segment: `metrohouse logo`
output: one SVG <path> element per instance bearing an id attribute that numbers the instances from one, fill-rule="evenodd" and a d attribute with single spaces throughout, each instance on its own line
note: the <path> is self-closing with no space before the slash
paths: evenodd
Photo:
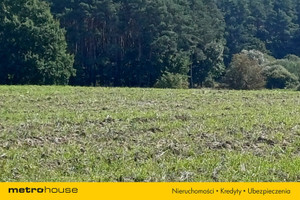
<path id="1" fill-rule="evenodd" d="M 23 188 L 8 188 L 8 193 L 12 194 L 25 193 L 32 193 L 30 194 L 36 193 L 47 194 L 45 193 L 52 194 L 60 194 L 64 193 L 66 194 L 70 193 L 77 194 L 79 192 L 78 188 L 50 188 L 46 187 L 42 188 L 34 188 L 27 187 Z"/>

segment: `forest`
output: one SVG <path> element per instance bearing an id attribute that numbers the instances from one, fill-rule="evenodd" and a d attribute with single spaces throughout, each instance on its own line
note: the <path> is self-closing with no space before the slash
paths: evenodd
<path id="1" fill-rule="evenodd" d="M 207 87 L 227 87 L 235 89 L 284 88 L 298 87 L 300 74 L 300 16 L 300 0 L 121 0 L 20 0 L 16 2 L 8 0 L 2 0 L 0 4 L 0 84 L 78 85 L 85 86 L 188 88 Z"/>

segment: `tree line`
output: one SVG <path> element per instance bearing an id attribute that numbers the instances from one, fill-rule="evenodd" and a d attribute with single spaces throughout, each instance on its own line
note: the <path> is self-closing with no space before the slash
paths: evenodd
<path id="1" fill-rule="evenodd" d="M 3 0 L 0 7 L 0 84 L 64 84 L 94 86 L 165 87 L 212 87 L 219 82 L 228 82 L 232 67 L 238 59 L 236 55 L 245 50 L 250 50 L 254 49 L 274 59 L 281 60 L 290 55 L 300 56 L 300 1 L 296 0 L 121 0 L 21 0 L 16 3 L 8 0 Z"/>

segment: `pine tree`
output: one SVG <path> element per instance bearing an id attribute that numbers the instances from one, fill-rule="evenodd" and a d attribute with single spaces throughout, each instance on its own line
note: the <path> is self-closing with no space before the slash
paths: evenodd
<path id="1" fill-rule="evenodd" d="M 73 56 L 66 52 L 67 44 L 65 40 L 65 31 L 59 27 L 59 22 L 53 19 L 49 6 L 44 2 L 37 0 L 21 0 L 17 1 L 3 0 L 0 5 L 0 84 L 67 84 L 71 76 L 74 75 L 73 62 Z"/>

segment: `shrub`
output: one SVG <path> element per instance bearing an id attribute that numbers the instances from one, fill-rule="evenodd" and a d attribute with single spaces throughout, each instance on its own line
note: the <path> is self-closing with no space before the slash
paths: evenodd
<path id="1" fill-rule="evenodd" d="M 250 57 L 243 53 L 239 53 L 241 54 L 235 54 L 229 68 L 226 73 L 224 78 L 224 82 L 229 88 L 234 89 L 242 89 L 247 90 L 260 89 L 264 87 L 265 83 L 265 79 L 261 72 L 262 72 L 262 68 L 259 64 L 257 60 L 249 58 Z"/>
<path id="2" fill-rule="evenodd" d="M 268 56 L 260 51 L 256 50 L 252 49 L 254 50 L 242 50 L 241 53 L 247 55 L 249 59 L 254 60 L 256 60 L 257 61 L 259 65 L 263 65 L 270 62 L 269 60 L 269 56 Z"/>
<path id="3" fill-rule="evenodd" d="M 277 60 L 270 65 L 280 65 L 284 67 L 286 69 L 291 73 L 295 75 L 300 79 L 300 58 L 298 56 L 292 55 L 288 55 L 283 59 L 281 59 Z"/>
<path id="4" fill-rule="evenodd" d="M 169 88 L 180 89 L 184 89 L 188 88 L 189 85 L 188 80 L 188 76 L 176 73 L 165 72 L 156 83 L 154 86 L 154 87 L 161 88 Z"/>
<path id="5" fill-rule="evenodd" d="M 208 76 L 203 83 L 203 86 L 209 88 L 215 88 L 216 87 L 216 83 L 211 75 L 208 75 Z"/>
<path id="6" fill-rule="evenodd" d="M 299 83 L 297 77 L 282 66 L 280 65 L 276 65 L 272 66 L 268 66 L 264 68 L 263 73 L 266 78 L 266 87 L 269 89 L 273 89 L 277 88 L 279 89 L 290 88 L 294 87 Z"/>

